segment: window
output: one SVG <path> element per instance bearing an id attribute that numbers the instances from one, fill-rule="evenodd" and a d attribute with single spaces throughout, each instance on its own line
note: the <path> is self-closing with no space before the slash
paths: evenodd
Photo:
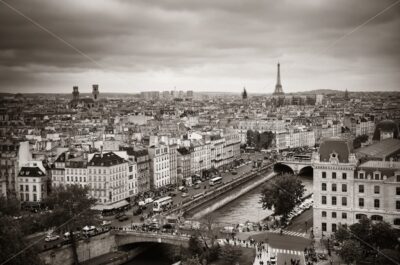
<path id="1" fill-rule="evenodd" d="M 327 216 L 327 212 L 326 211 L 322 211 L 321 213 L 322 217 L 326 217 Z"/>
<path id="2" fill-rule="evenodd" d="M 25 185 L 25 190 L 28 191 L 29 191 L 29 186 L 27 185 Z"/>
<path id="3" fill-rule="evenodd" d="M 27 193 L 26 192 L 25 197 L 26 201 L 29 201 L 29 194 Z"/>
<path id="4" fill-rule="evenodd" d="M 336 184 L 332 184 L 332 191 L 335 192 L 337 191 L 337 185 Z"/>
<path id="5" fill-rule="evenodd" d="M 337 204 L 337 200 L 336 196 L 332 196 L 332 205 L 336 205 Z"/>
<path id="6" fill-rule="evenodd" d="M 20 191 L 23 191 L 23 185 L 20 185 Z"/>
<path id="7" fill-rule="evenodd" d="M 332 232 L 336 232 L 337 228 L 337 225 L 336 224 L 332 224 Z"/>
<path id="8" fill-rule="evenodd" d="M 326 204 L 327 203 L 326 196 L 322 196 L 321 202 L 322 204 Z"/>
<path id="9" fill-rule="evenodd" d="M 394 225 L 400 225 L 400 218 L 396 218 L 395 220 L 394 218 Z"/>
<path id="10" fill-rule="evenodd" d="M 342 206 L 347 206 L 347 197 L 342 197 Z"/>
<path id="11" fill-rule="evenodd" d="M 327 224 L 326 223 L 322 223 L 322 231 L 325 232 L 327 231 Z"/>
<path id="12" fill-rule="evenodd" d="M 322 188 L 321 186 L 322 191 L 326 191 L 326 183 L 322 183 Z"/>
<path id="13" fill-rule="evenodd" d="M 342 184 L 342 192 L 347 192 L 347 184 Z"/>
<path id="14" fill-rule="evenodd" d="M 359 193 L 364 193 L 364 185 L 359 185 Z"/>
<path id="15" fill-rule="evenodd" d="M 342 173 L 342 179 L 345 180 L 347 179 L 347 174 L 346 173 Z"/>
<path id="16" fill-rule="evenodd" d="M 400 195 L 400 187 L 396 187 L 396 195 Z"/>
<path id="17" fill-rule="evenodd" d="M 374 202 L 374 206 L 375 208 L 379 208 L 380 206 L 380 200 L 379 199 L 375 199 Z"/>
<path id="18" fill-rule="evenodd" d="M 362 179 L 364 179 L 364 173 L 359 172 L 361 173 L 359 173 L 359 178 Z"/>
<path id="19" fill-rule="evenodd" d="M 364 214 L 356 214 L 356 218 L 357 220 L 368 217 Z"/>
<path id="20" fill-rule="evenodd" d="M 336 218 L 337 217 L 337 213 L 336 212 L 332 212 L 331 216 L 332 214 L 332 218 Z"/>
<path id="21" fill-rule="evenodd" d="M 326 172 L 322 172 L 322 178 L 326 178 Z"/>
<path id="22" fill-rule="evenodd" d="M 359 207 L 364 207 L 364 198 L 359 198 Z"/>
<path id="23" fill-rule="evenodd" d="M 342 215 L 342 219 L 347 219 L 347 213 L 343 212 Z"/>
<path id="24" fill-rule="evenodd" d="M 379 215 L 372 215 L 371 218 L 372 221 L 383 221 L 383 217 Z"/>
<path id="25" fill-rule="evenodd" d="M 37 194 L 33 194 L 33 201 L 36 202 L 37 200 Z"/>
<path id="26" fill-rule="evenodd" d="M 380 192 L 380 187 L 378 186 L 374 186 L 374 192 L 375 194 L 379 194 Z"/>
<path id="27" fill-rule="evenodd" d="M 38 191 L 36 189 L 36 185 L 33 185 L 33 192 L 34 192 Z"/>
<path id="28" fill-rule="evenodd" d="M 374 179 L 377 180 L 381 179 L 380 178 L 380 174 L 379 173 L 375 173 L 374 175 Z"/>
<path id="29" fill-rule="evenodd" d="M 400 201 L 396 201 L 396 209 L 399 210 L 400 210 Z"/>
<path id="30" fill-rule="evenodd" d="M 332 179 L 336 179 L 336 172 L 332 172 Z"/>
<path id="31" fill-rule="evenodd" d="M 396 175 L 396 178 L 397 182 L 400 182 L 400 175 Z"/>

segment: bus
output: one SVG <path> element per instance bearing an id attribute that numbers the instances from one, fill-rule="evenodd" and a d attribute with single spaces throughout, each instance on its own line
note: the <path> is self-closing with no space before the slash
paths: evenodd
<path id="1" fill-rule="evenodd" d="M 214 186 L 214 185 L 222 183 L 222 177 L 215 177 L 211 179 L 210 178 L 209 184 L 210 186 Z"/>
<path id="2" fill-rule="evenodd" d="M 172 206 L 172 197 L 168 196 L 161 198 L 154 201 L 153 204 L 153 212 L 160 212 L 169 207 Z"/>

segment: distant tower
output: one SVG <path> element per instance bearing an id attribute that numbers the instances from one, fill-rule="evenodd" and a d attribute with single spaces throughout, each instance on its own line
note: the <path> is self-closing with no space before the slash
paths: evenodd
<path id="1" fill-rule="evenodd" d="M 248 96 L 247 93 L 245 86 L 242 93 L 242 99 L 245 100 L 246 100 Z"/>
<path id="2" fill-rule="evenodd" d="M 277 69 L 277 81 L 273 95 L 277 96 L 281 96 L 285 94 L 284 93 L 282 89 L 280 74 L 280 65 L 278 62 Z"/>
<path id="3" fill-rule="evenodd" d="M 95 101 L 98 100 L 99 94 L 98 86 L 97 84 L 93 84 L 92 86 L 93 88 L 92 92 L 93 98 Z"/>
<path id="4" fill-rule="evenodd" d="M 344 100 L 349 100 L 349 96 L 347 88 L 346 87 L 344 98 L 346 99 Z"/>
<path id="5" fill-rule="evenodd" d="M 79 93 L 78 86 L 73 86 L 73 93 L 72 91 L 73 99 L 74 101 L 78 101 L 79 99 Z"/>

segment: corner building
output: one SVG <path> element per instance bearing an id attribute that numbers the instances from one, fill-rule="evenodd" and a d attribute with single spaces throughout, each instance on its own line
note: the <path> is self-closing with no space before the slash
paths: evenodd
<path id="1" fill-rule="evenodd" d="M 313 185 L 314 195 L 313 228 L 314 234 L 316 238 L 327 237 L 336 231 L 340 225 L 346 224 L 350 225 L 358 222 L 361 218 L 366 217 L 370 218 L 373 222 L 385 221 L 395 228 L 400 229 L 400 162 L 388 161 L 368 161 L 360 164 L 353 151 L 349 142 L 336 138 L 326 139 L 321 145 L 319 152 L 313 154 L 313 158 L 312 165 L 314 169 L 314 176 Z"/>
<path id="2" fill-rule="evenodd" d="M 330 138 L 322 142 L 318 153 L 313 153 L 312 164 L 314 170 L 313 177 L 314 202 L 313 217 L 313 230 L 315 238 L 320 238 L 324 236 L 328 236 L 333 233 L 338 229 L 339 224 L 346 224 L 350 225 L 356 222 L 355 215 L 353 207 L 354 203 L 354 176 L 358 161 L 352 149 L 351 143 L 337 138 Z"/>

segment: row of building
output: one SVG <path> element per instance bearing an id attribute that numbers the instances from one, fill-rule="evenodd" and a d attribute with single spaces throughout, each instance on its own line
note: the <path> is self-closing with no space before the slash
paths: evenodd
<path id="1" fill-rule="evenodd" d="M 193 133 L 186 139 L 167 139 L 159 138 L 153 139 L 151 145 L 139 147 L 115 144 L 103 144 L 100 152 L 91 152 L 82 148 L 57 148 L 54 161 L 40 160 L 35 160 L 30 151 L 28 142 L 22 142 L 1 146 L 5 151 L 1 157 L 1 169 L 6 177 L 0 184 L 2 195 L 9 193 L 16 193 L 22 202 L 29 203 L 39 203 L 53 187 L 59 186 L 78 185 L 89 188 L 90 196 L 97 199 L 99 205 L 109 208 L 118 203 L 142 193 L 171 185 L 191 185 L 197 179 L 204 178 L 208 170 L 231 165 L 234 160 L 239 158 L 240 152 L 240 140 L 239 135 L 233 132 L 214 132 L 213 134 Z M 103 141 L 108 143 L 117 141 Z"/>

